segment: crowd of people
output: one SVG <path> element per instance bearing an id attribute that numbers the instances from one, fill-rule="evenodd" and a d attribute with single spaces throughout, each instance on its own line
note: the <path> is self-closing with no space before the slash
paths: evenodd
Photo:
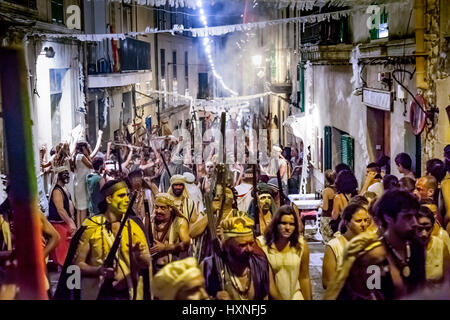
<path id="1" fill-rule="evenodd" d="M 168 136 L 150 137 L 146 144 L 132 145 L 129 141 L 107 142 L 106 150 L 102 149 L 100 131 L 93 151 L 86 141 L 78 141 L 72 151 L 68 143 L 62 143 L 51 150 L 49 160 L 44 149 L 41 154 L 41 170 L 53 178 L 48 194 L 48 214 L 40 213 L 47 267 L 61 274 L 55 291 L 47 290 L 51 299 L 163 300 L 208 299 L 231 300 L 310 300 L 313 296 L 309 267 L 309 248 L 304 236 L 304 226 L 301 213 L 295 204 L 289 201 L 287 194 L 298 193 L 300 167 L 304 164 L 302 148 L 288 148 L 272 147 L 270 159 L 265 165 L 226 165 L 219 162 L 217 154 L 213 153 L 201 164 L 188 164 L 185 155 L 175 153 L 176 142 Z M 365 181 L 360 188 L 352 169 L 343 163 L 325 172 L 320 219 L 320 231 L 325 247 L 322 272 L 322 281 L 326 299 L 399 299 L 422 290 L 440 287 L 448 282 L 450 267 L 450 145 L 445 148 L 444 161 L 435 158 L 427 162 L 427 173 L 421 177 L 415 177 L 411 169 L 411 158 L 405 153 L 398 154 L 394 161 L 403 177 L 391 176 L 389 157 L 383 157 L 376 162 L 368 164 Z M 2 261 L 9 261 L 6 253 L 14 251 L 11 211 L 6 201 L 0 208 Z M 68 267 L 77 265 L 81 271 L 81 289 L 67 287 Z M 13 298 L 20 289 L 12 283 L 2 284 L 2 298 Z M 380 267 L 380 285 L 368 286 L 373 266 Z"/>

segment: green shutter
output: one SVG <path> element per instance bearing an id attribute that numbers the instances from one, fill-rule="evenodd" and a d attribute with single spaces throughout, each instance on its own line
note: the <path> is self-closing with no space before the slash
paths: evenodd
<path id="1" fill-rule="evenodd" d="M 304 112 L 305 110 L 305 86 L 304 71 L 305 69 L 303 64 L 301 64 L 300 67 L 300 94 L 301 104 L 300 109 L 301 107 L 301 112 Z"/>
<path id="2" fill-rule="evenodd" d="M 354 140 L 351 136 L 347 135 L 342 135 L 341 138 L 341 162 L 347 164 L 354 172 Z"/>
<path id="3" fill-rule="evenodd" d="M 324 166 L 325 170 L 332 169 L 332 130 L 330 126 L 325 126 L 324 129 Z"/>

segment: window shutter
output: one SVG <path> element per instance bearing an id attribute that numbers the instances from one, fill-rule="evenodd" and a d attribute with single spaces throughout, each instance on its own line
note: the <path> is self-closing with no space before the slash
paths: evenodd
<path id="1" fill-rule="evenodd" d="M 342 135 L 341 138 L 341 161 L 349 166 L 352 170 L 353 172 L 354 168 L 354 140 L 351 136 L 347 135 Z"/>
<path id="2" fill-rule="evenodd" d="M 324 129 L 324 166 L 325 170 L 332 169 L 332 130 L 330 126 L 325 126 Z"/>

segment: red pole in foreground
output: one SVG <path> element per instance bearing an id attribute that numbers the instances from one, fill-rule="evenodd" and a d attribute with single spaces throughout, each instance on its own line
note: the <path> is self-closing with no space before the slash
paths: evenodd
<path id="1" fill-rule="evenodd" d="M 16 276 L 16 282 L 20 290 L 17 298 L 23 300 L 39 300 L 48 299 L 45 287 L 45 269 L 42 242 L 42 235 L 38 212 L 36 171 L 34 167 L 30 107 L 28 98 L 26 69 L 23 48 L 18 49 L 0 49 L 0 77 L 4 126 L 6 140 L 9 170 L 10 191 L 9 195 L 11 207 L 13 214 L 15 254 L 18 264 Z"/>

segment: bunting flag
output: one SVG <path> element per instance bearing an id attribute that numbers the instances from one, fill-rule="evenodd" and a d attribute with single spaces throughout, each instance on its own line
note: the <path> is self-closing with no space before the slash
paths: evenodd
<path id="1" fill-rule="evenodd" d="M 355 8 L 338 11 L 291 18 L 264 21 L 249 23 L 200 28 L 186 28 L 182 25 L 174 25 L 173 29 L 165 30 L 159 30 L 155 28 L 146 27 L 145 31 L 140 32 L 136 32 L 109 34 L 57 34 L 47 33 L 43 34 L 34 32 L 30 36 L 43 36 L 47 38 L 75 38 L 82 42 L 99 42 L 106 39 L 111 40 L 125 40 L 127 36 L 132 37 L 158 33 L 169 33 L 173 34 L 188 31 L 195 37 L 217 36 L 226 34 L 232 32 L 238 32 L 247 31 L 258 28 L 264 28 L 270 26 L 275 26 L 290 23 L 314 23 L 332 19 L 338 21 L 341 17 L 345 17 L 358 10 L 365 10 L 367 7 L 357 7 Z"/>

